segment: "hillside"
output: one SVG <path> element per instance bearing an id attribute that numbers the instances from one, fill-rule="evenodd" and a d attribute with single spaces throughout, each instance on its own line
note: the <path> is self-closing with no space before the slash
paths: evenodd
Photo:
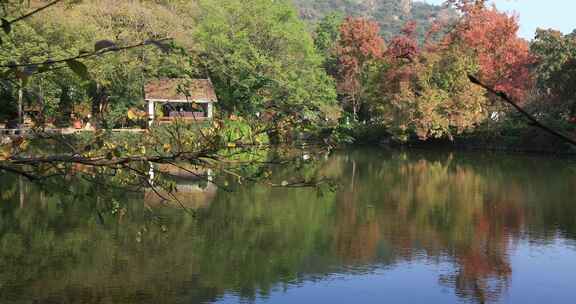
<path id="1" fill-rule="evenodd" d="M 294 0 L 294 2 L 299 9 L 301 18 L 310 22 L 313 22 L 332 12 L 340 12 L 345 15 L 358 16 L 364 16 L 375 20 L 379 22 L 384 38 L 388 39 L 397 33 L 402 28 L 406 21 L 415 20 L 419 25 L 419 32 L 422 37 L 426 30 L 434 20 L 441 18 L 450 18 L 454 15 L 452 11 L 442 7 L 412 0 Z"/>

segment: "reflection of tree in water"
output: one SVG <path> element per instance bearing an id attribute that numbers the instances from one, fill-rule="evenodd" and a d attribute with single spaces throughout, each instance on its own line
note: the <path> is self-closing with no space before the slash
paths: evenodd
<path id="1" fill-rule="evenodd" d="M 458 295 L 464 298 L 481 302 L 497 300 L 507 288 L 512 271 L 508 255 L 512 240 L 517 237 L 524 221 L 522 205 L 523 193 L 513 184 L 506 189 L 490 189 L 496 191 L 486 191 L 491 185 L 490 181 L 476 173 L 472 168 L 452 163 L 451 157 L 441 161 L 415 160 L 385 163 L 381 167 L 359 166 L 354 160 L 348 165 L 348 181 L 339 196 L 337 208 L 337 253 L 347 262 L 374 262 L 385 257 L 377 257 L 379 243 L 386 242 L 394 252 L 396 262 L 413 260 L 424 249 L 429 259 L 440 258 L 444 255 L 450 256 L 456 267 L 455 273 L 440 276 L 440 283 L 455 288 Z M 383 178 L 367 181 L 365 177 L 375 175 Z M 361 170 L 370 171 L 362 176 Z M 490 198 L 486 193 L 497 194 Z M 370 204 L 367 208 L 366 201 Z"/>
<path id="2" fill-rule="evenodd" d="M 350 182 L 343 184 L 343 189 L 337 197 L 337 205 L 335 221 L 335 252 L 342 258 L 344 263 L 365 263 L 373 261 L 377 251 L 378 243 L 381 237 L 380 226 L 378 222 L 372 218 L 370 213 L 357 204 L 359 194 L 356 190 L 358 169 L 356 165 L 356 161 L 352 159 L 351 164 Z"/>
<path id="3" fill-rule="evenodd" d="M 455 288 L 459 296 L 482 303 L 498 300 L 508 287 L 512 271 L 509 259 L 509 253 L 513 240 L 518 237 L 523 221 L 522 208 L 518 202 L 506 201 L 501 201 L 494 203 L 486 202 L 484 208 L 475 215 L 474 234 L 469 245 L 455 248 L 453 254 L 458 267 L 454 274 L 441 276 L 440 281 L 441 283 Z"/>
<path id="4" fill-rule="evenodd" d="M 282 189 L 259 186 L 241 188 L 235 193 L 205 191 L 206 198 L 188 206 L 201 206 L 194 214 L 183 213 L 177 208 L 166 208 L 147 199 L 143 193 L 114 192 L 85 183 L 74 183 L 74 194 L 58 193 L 55 187 L 44 196 L 24 186 L 25 204 L 21 206 L 19 181 L 0 178 L 0 283 L 0 303 L 8 297 L 65 303 L 86 302 L 115 302 L 167 303 L 179 301 L 210 302 L 230 292 L 248 300 L 268 295 L 278 287 L 287 288 L 308 279 L 321 279 L 331 273 L 368 269 L 382 265 L 403 265 L 424 257 L 431 261 L 450 260 L 455 270 L 439 277 L 440 284 L 454 288 L 457 295 L 469 301 L 486 302 L 498 300 L 509 284 L 512 271 L 509 255 L 515 240 L 527 236 L 552 240 L 556 231 L 574 231 L 574 207 L 566 203 L 576 192 L 559 181 L 568 177 L 554 167 L 542 173 L 547 180 L 534 179 L 522 169 L 525 164 L 495 164 L 475 158 L 469 161 L 461 157 L 433 156 L 420 157 L 407 154 L 351 154 L 335 155 L 326 161 L 300 172 L 309 175 L 318 174 L 342 178 L 342 186 L 337 192 L 320 194 L 311 189 Z M 295 174 L 289 168 L 275 173 L 281 181 Z M 193 189 L 189 183 L 179 183 L 187 189 Z"/>

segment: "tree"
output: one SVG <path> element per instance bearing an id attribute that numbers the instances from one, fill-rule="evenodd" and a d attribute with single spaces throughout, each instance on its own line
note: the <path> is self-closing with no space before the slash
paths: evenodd
<path id="1" fill-rule="evenodd" d="M 147 76 L 193 76 L 194 69 L 178 65 L 180 56 L 191 59 L 184 43 L 175 57 L 163 56 L 166 51 L 173 50 L 162 43 L 166 39 L 156 39 L 174 31 L 171 21 L 180 20 L 175 14 L 182 11 L 172 5 L 191 3 L 184 0 L 128 2 L 118 7 L 113 0 L 102 6 L 87 2 L 76 10 L 62 10 L 54 16 L 40 22 L 34 14 L 63 1 L 54 0 L 18 17 L 2 16 L 2 29 L 8 40 L 18 38 L 11 29 L 21 24 L 32 31 L 25 37 L 34 41 L 31 46 L 44 47 L 44 40 L 61 47 L 62 54 L 56 54 L 45 48 L 29 56 L 16 56 L 17 52 L 9 53 L 0 68 L 0 81 L 23 81 L 33 76 L 48 75 L 60 70 L 72 71 L 79 83 L 74 83 L 72 88 L 86 90 L 89 97 L 100 96 L 121 111 L 129 102 L 138 103 L 137 94 Z M 38 140 L 32 141 L 19 136 L 5 144 L 4 139 L 0 148 L 0 171 L 14 173 L 39 182 L 55 176 L 80 178 L 98 182 L 102 176 L 115 176 L 117 185 L 151 189 L 163 199 L 173 199 L 174 186 L 163 174 L 155 175 L 147 173 L 153 163 L 181 168 L 181 162 L 210 169 L 233 167 L 223 171 L 239 180 L 254 181 L 258 179 L 241 175 L 249 163 L 271 164 L 280 162 L 269 157 L 258 133 L 250 131 L 250 137 L 230 142 L 225 139 L 229 127 L 225 122 L 215 121 L 211 124 L 197 125 L 177 123 L 168 126 L 149 129 L 146 133 L 125 136 L 102 130 L 80 135 L 63 136 L 44 133 L 40 130 L 31 130 Z M 320 116 L 317 110 L 320 104 L 332 101 L 335 97 L 332 82 L 322 70 L 310 36 L 304 36 L 305 32 L 288 3 L 255 1 L 244 6 L 247 10 L 242 25 L 248 27 L 235 42 L 246 42 L 244 50 L 257 52 L 237 53 L 210 53 L 208 57 L 216 63 L 219 55 L 231 56 L 239 64 L 257 64 L 256 70 L 238 70 L 253 78 L 261 77 L 266 80 L 266 86 L 247 91 L 251 98 L 265 100 L 268 107 L 278 111 L 271 121 L 280 125 L 285 117 L 298 116 L 302 122 L 313 116 Z M 224 23 L 236 13 L 238 2 L 211 16 Z M 229 76 L 224 68 L 229 66 L 220 64 L 213 67 L 222 79 Z M 164 12 L 161 5 L 166 5 L 171 16 L 155 19 Z M 148 53 L 147 46 L 157 46 L 158 50 Z M 164 189 L 168 196 L 160 195 L 156 188 Z M 122 45 L 132 40 L 146 39 L 137 43 Z M 198 60 L 186 60 L 186 64 L 199 64 Z M 270 9 L 271 14 L 252 14 Z M 212 31 L 195 37 L 210 37 Z M 26 49 L 18 49 L 18 43 L 14 43 L 16 51 L 30 51 Z M 257 177 L 268 176 L 258 169 Z M 61 89 L 64 96 L 68 85 L 64 84 Z M 223 51 L 215 45 L 208 50 Z M 207 39 L 201 42 L 222 42 Z M 81 30 L 75 35 L 76 24 Z M 90 89 L 94 89 L 99 94 L 91 94 Z M 204 29 L 212 29 L 209 22 Z M 211 67 L 206 61 L 202 67 Z M 216 35 L 226 35 L 226 30 Z M 246 77 L 240 73 L 233 76 Z M 260 26 L 265 26 L 263 33 Z"/>
<path id="2" fill-rule="evenodd" d="M 446 137 L 452 138 L 456 134 L 472 128 L 482 121 L 486 116 L 486 106 L 487 100 L 483 91 L 469 82 L 466 75 L 476 73 L 479 69 L 475 56 L 464 46 L 458 44 L 429 46 L 425 48 L 420 48 L 414 34 L 415 24 L 408 23 L 404 30 L 404 34 L 393 39 L 389 46 L 386 58 L 390 65 L 382 71 L 380 88 L 381 98 L 376 108 L 380 119 L 396 137 L 405 140 L 412 134 L 416 134 L 419 139 Z"/>
<path id="3" fill-rule="evenodd" d="M 337 77 L 338 61 L 336 50 L 337 44 L 340 38 L 340 28 L 344 19 L 342 15 L 338 13 L 333 13 L 326 16 L 319 21 L 314 31 L 314 43 L 319 53 L 323 55 L 324 63 L 324 68 L 328 74 L 334 77 Z"/>
<path id="4" fill-rule="evenodd" d="M 571 118 L 576 117 L 576 88 L 573 83 L 576 83 L 576 39 L 573 34 L 565 35 L 558 31 L 537 29 L 535 40 L 530 45 L 531 52 L 537 57 L 537 63 L 535 69 L 537 87 L 542 99 L 546 100 L 546 104 L 552 102 L 558 104 L 556 113 L 570 116 L 565 118 Z"/>
<path id="5" fill-rule="evenodd" d="M 98 47 L 94 42 L 98 41 L 112 47 L 130 45 L 171 37 L 174 43 L 183 47 L 189 47 L 193 44 L 190 37 L 184 34 L 191 31 L 192 26 L 181 9 L 189 6 L 176 1 L 160 2 L 145 1 L 139 2 L 119 2 L 112 0 L 105 0 L 97 2 L 84 2 L 77 4 L 71 9 L 60 6 L 53 7 L 50 13 L 37 18 L 31 18 L 30 23 L 40 35 L 69 53 L 83 53 Z M 91 73 L 89 79 L 84 79 L 80 85 L 76 84 L 74 90 L 85 92 L 85 98 L 76 102 L 89 104 L 93 116 L 103 127 L 113 127 L 126 118 L 128 109 L 143 104 L 142 87 L 148 79 L 162 77 L 183 77 L 191 69 L 187 56 L 174 52 L 168 54 L 167 49 L 148 48 L 142 47 L 112 54 L 105 60 L 89 60 L 84 62 Z"/>
<path id="6" fill-rule="evenodd" d="M 534 59 L 530 53 L 528 42 L 518 37 L 517 33 L 519 28 L 517 17 L 500 12 L 494 7 L 488 8 L 483 0 L 455 0 L 451 2 L 462 11 L 463 17 L 457 23 L 446 39 L 446 44 L 462 43 L 467 47 L 476 51 L 480 68 L 478 75 L 482 81 L 496 90 L 504 92 L 514 100 L 521 101 L 526 97 L 526 93 L 530 90 L 533 84 L 530 66 L 534 63 Z"/>
<path id="7" fill-rule="evenodd" d="M 302 127 L 306 121 L 316 121 L 323 116 L 322 107 L 334 103 L 336 99 L 333 81 L 322 68 L 322 57 L 318 54 L 311 36 L 306 30 L 304 23 L 299 19 L 290 1 L 251 0 L 247 1 L 234 0 L 225 2 L 210 0 L 200 1 L 201 10 L 197 22 L 198 26 L 194 34 L 197 44 L 195 51 L 197 55 L 195 63 L 203 68 L 205 72 L 212 80 L 218 93 L 221 109 L 226 113 L 235 113 L 250 117 L 256 117 L 257 113 L 275 129 L 287 124 L 293 127 Z"/>
<path id="8" fill-rule="evenodd" d="M 340 38 L 336 50 L 339 63 L 338 88 L 341 94 L 345 96 L 345 102 L 350 105 L 353 115 L 353 119 L 356 121 L 358 112 L 364 101 L 365 95 L 365 86 L 368 81 L 370 69 L 371 65 L 375 64 L 382 59 L 385 48 L 384 41 L 379 34 L 379 27 L 377 23 L 363 18 L 356 18 L 348 17 L 342 24 L 340 28 Z"/>

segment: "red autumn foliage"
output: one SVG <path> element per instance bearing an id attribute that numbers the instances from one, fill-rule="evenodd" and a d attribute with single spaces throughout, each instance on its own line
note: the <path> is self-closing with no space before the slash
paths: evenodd
<path id="1" fill-rule="evenodd" d="M 379 25 L 375 22 L 364 18 L 359 18 L 347 17 L 340 27 L 340 39 L 337 48 L 337 53 L 340 61 L 344 69 L 351 71 L 357 71 L 366 62 L 373 59 L 381 58 L 384 52 L 384 40 L 381 38 Z"/>
<path id="2" fill-rule="evenodd" d="M 382 58 L 384 53 L 385 46 L 384 41 L 380 35 L 380 29 L 377 23 L 364 18 L 359 18 L 347 17 L 340 27 L 340 39 L 336 48 L 336 52 L 339 62 L 339 90 L 352 98 L 355 110 L 357 106 L 355 100 L 361 85 L 359 78 L 366 64 L 373 60 Z"/>
<path id="3" fill-rule="evenodd" d="M 407 23 L 402 30 L 402 35 L 397 36 L 393 38 L 389 44 L 387 55 L 392 59 L 406 59 L 411 61 L 418 55 L 419 51 L 418 43 L 416 35 L 416 31 L 417 23 L 412 21 Z"/>
<path id="4" fill-rule="evenodd" d="M 480 67 L 480 79 L 495 89 L 506 93 L 517 101 L 522 101 L 533 84 L 533 80 L 530 73 L 529 66 L 535 62 L 534 58 L 530 53 L 528 42 L 518 37 L 517 33 L 519 28 L 517 17 L 500 12 L 494 7 L 489 8 L 484 5 L 484 1 L 470 1 L 462 0 L 457 3 L 465 15 L 448 37 L 446 42 L 451 43 L 462 42 L 470 49 L 477 53 Z"/>

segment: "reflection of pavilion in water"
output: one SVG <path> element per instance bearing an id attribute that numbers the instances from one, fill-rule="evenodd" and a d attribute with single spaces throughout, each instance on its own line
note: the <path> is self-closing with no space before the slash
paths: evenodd
<path id="1" fill-rule="evenodd" d="M 213 178 L 212 171 L 209 169 L 186 165 L 186 164 L 176 166 L 168 164 L 162 164 L 151 167 L 150 175 L 152 179 L 157 174 L 161 174 L 167 179 L 175 183 L 174 191 L 170 193 L 157 187 L 153 189 L 150 187 L 146 188 L 144 200 L 147 205 L 151 207 L 167 206 L 182 207 L 193 209 L 203 208 L 208 206 L 212 202 L 216 195 L 217 189 L 216 185 L 212 182 Z"/>

